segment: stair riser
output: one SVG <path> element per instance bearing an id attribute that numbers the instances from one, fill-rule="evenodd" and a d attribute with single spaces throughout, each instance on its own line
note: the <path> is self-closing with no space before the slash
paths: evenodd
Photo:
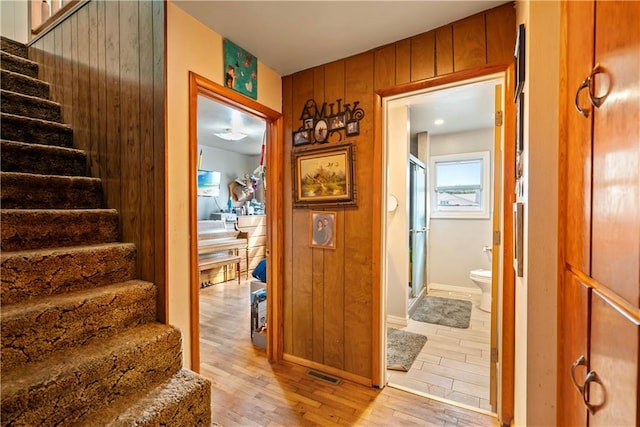
<path id="1" fill-rule="evenodd" d="M 28 59 L 28 47 L 23 44 L 1 36 L 0 41 L 0 50 L 8 52 L 14 55 L 19 56 L 23 58 Z"/>
<path id="2" fill-rule="evenodd" d="M 1 212 L 0 217 L 2 224 L 0 231 L 0 250 L 5 251 L 14 251 L 47 248 L 85 245 L 114 242 L 118 240 L 118 217 L 116 213 L 92 212 L 81 212 L 63 213 L 59 211 L 45 211 L 21 211 Z"/>
<path id="3" fill-rule="evenodd" d="M 50 87 L 48 83 L 38 80 L 28 78 L 19 74 L 11 73 L 0 70 L 0 88 L 4 90 L 10 91 L 40 98 L 49 99 L 50 91 Z"/>
<path id="4" fill-rule="evenodd" d="M 41 425 L 45 419 L 47 425 L 72 425 L 81 420 L 88 412 L 109 404 L 119 396 L 128 394 L 160 382 L 179 371 L 181 364 L 181 339 L 179 330 L 169 329 L 154 341 L 141 343 L 132 342 L 130 347 L 112 355 L 76 368 L 74 373 L 61 374 L 53 368 L 49 380 L 31 389 L 23 388 L 11 393 L 4 393 L 1 405 L 1 413 L 3 425 Z"/>
<path id="5" fill-rule="evenodd" d="M 0 174 L 1 202 L 3 209 L 98 209 L 103 207 L 102 188 L 99 180 L 87 178 L 69 177 L 59 177 L 19 174 L 8 174 Z"/>
<path id="6" fill-rule="evenodd" d="M 86 155 L 82 152 L 63 149 L 58 147 L 44 146 L 36 144 L 15 143 L 6 141 L 2 141 L 0 148 L 2 154 L 0 157 L 0 170 L 7 172 L 19 172 L 48 175 L 81 176 L 86 176 Z"/>
<path id="7" fill-rule="evenodd" d="M 47 145 L 55 145 L 65 147 L 71 147 L 73 142 L 73 132 L 71 128 L 50 122 L 43 122 L 17 116 L 11 116 L 3 114 L 1 118 L 0 129 L 3 139 L 28 143 L 35 143 Z"/>
<path id="8" fill-rule="evenodd" d="M 20 58 L 12 55 L 7 55 L 3 53 L 0 53 L 0 60 L 2 69 L 25 75 L 34 78 L 38 78 L 38 64 L 24 60 L 24 58 Z"/>
<path id="9" fill-rule="evenodd" d="M 135 277 L 136 250 L 133 244 L 118 244 L 84 248 L 71 248 L 67 251 L 62 250 L 12 253 L 3 253 L 0 266 L 1 299 L 3 305 L 29 300 L 38 297 L 57 294 L 91 288 L 113 283 L 128 281 Z"/>
<path id="10" fill-rule="evenodd" d="M 19 306 L 7 307 L 2 312 L 2 327 L 1 331 L 2 345 L 2 356 L 0 369 L 4 372 L 14 367 L 42 360 L 54 352 L 77 346 L 85 345 L 93 341 L 107 338 L 129 328 L 156 320 L 155 301 L 156 293 L 154 284 L 136 281 L 127 285 L 107 286 L 101 289 L 81 292 L 82 298 L 75 297 L 78 293 L 50 299 L 46 306 L 31 308 L 28 312 L 15 310 Z"/>
<path id="11" fill-rule="evenodd" d="M 2 112 L 28 117 L 58 122 L 61 122 L 61 109 L 59 104 L 53 103 L 39 98 L 20 96 L 19 94 L 3 91 L 0 101 L 0 108 Z"/>

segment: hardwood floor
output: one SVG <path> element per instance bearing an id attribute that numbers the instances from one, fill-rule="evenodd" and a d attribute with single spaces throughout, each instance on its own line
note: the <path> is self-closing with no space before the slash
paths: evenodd
<path id="1" fill-rule="evenodd" d="M 365 426 L 393 426 L 416 425 L 439 426 L 498 426 L 495 418 L 438 402 L 389 387 L 380 390 L 366 387 L 346 381 L 334 385 L 309 377 L 307 368 L 287 362 L 271 363 L 266 359 L 265 351 L 252 345 L 250 337 L 249 281 L 243 281 L 240 285 L 233 281 L 200 289 L 201 373 L 212 380 L 212 421 L 219 426 L 337 426 L 342 425 Z"/>
<path id="2" fill-rule="evenodd" d="M 491 314 L 478 309 L 480 296 L 460 293 L 452 293 L 445 291 L 430 291 L 428 295 L 432 296 L 465 300 L 473 302 L 469 329 L 462 329 L 420 322 L 410 319 L 407 326 L 401 329 L 427 336 L 428 340 L 408 372 L 387 371 L 388 384 L 452 401 L 488 412 L 493 412 L 489 402 L 490 372 L 490 354 Z"/>

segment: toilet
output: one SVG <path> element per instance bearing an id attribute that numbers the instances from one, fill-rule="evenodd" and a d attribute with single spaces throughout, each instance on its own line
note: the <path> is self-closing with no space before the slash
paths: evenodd
<path id="1" fill-rule="evenodd" d="M 491 312 L 491 305 L 492 299 L 491 290 L 491 270 L 478 269 L 470 271 L 470 279 L 482 290 L 481 299 L 479 305 L 479 309 L 487 312 Z"/>

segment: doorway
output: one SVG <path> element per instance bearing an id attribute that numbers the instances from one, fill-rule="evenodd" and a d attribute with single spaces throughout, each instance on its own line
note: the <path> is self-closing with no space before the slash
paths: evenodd
<path id="1" fill-rule="evenodd" d="M 502 204 L 491 203 L 502 200 L 501 183 L 503 159 L 503 130 L 495 118 L 504 103 L 504 75 L 492 75 L 383 99 L 388 174 L 383 194 L 398 200 L 399 209 L 387 210 L 384 221 L 386 256 L 386 317 L 387 341 L 386 349 L 388 369 L 384 374 L 389 386 L 494 415 L 498 411 L 496 363 L 500 344 L 496 339 L 500 312 L 496 304 L 502 281 L 500 267 L 492 262 L 493 252 L 500 258 L 501 246 L 494 241 L 494 229 L 501 230 Z M 398 343 L 415 356 L 399 365 L 388 359 L 396 354 Z M 479 284 L 474 276 L 481 271 L 488 277 L 488 283 Z M 405 228 L 408 240 L 398 239 L 398 230 Z M 424 271 L 419 264 L 422 254 L 426 254 Z M 400 342 L 397 337 L 400 333 L 406 335 Z"/>
<path id="2" fill-rule="evenodd" d="M 263 314 L 264 338 L 256 345 L 265 348 L 267 358 L 276 361 L 281 353 L 277 345 L 281 331 L 268 326 L 277 325 L 281 308 L 275 301 L 279 300 L 278 262 L 272 261 L 271 254 L 279 255 L 281 246 L 281 234 L 276 221 L 281 204 L 268 182 L 277 182 L 277 177 L 282 173 L 280 163 L 281 151 L 275 143 L 281 124 L 280 114 L 226 88 L 190 72 L 190 133 L 189 137 L 190 171 L 193 178 L 190 188 L 190 215 L 191 305 L 191 367 L 197 372 L 200 366 L 200 289 L 220 283 L 246 288 L 246 309 L 250 309 L 250 299 L 252 271 L 263 258 L 266 265 L 266 277 L 261 286 L 271 298 L 261 301 L 260 308 Z M 254 346 L 252 324 L 246 319 L 247 346 Z M 210 322 L 210 313 L 203 313 Z"/>

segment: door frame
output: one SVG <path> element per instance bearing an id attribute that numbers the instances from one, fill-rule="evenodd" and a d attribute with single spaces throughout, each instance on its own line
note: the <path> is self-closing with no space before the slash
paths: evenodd
<path id="1" fill-rule="evenodd" d="M 386 273 L 385 234 L 385 225 L 386 189 L 385 157 L 386 148 L 383 137 L 383 99 L 427 89 L 431 89 L 497 74 L 503 74 L 504 94 L 514 93 L 514 67 L 512 63 L 485 66 L 375 91 L 374 114 L 374 173 L 372 187 L 380 190 L 373 192 L 373 205 L 381 207 L 373 213 L 372 233 L 380 238 L 374 240 L 372 259 L 372 266 L 378 287 L 373 288 L 373 310 L 372 341 L 374 352 L 372 359 L 372 384 L 384 388 L 386 381 L 384 356 L 386 349 L 386 282 L 383 277 Z M 511 246 L 513 221 L 510 208 L 515 200 L 515 164 L 507 159 L 515 159 L 515 106 L 507 94 L 505 98 L 503 120 L 503 137 L 504 145 L 502 170 L 503 184 L 501 196 L 504 207 L 501 218 L 503 234 L 501 238 L 502 246 L 502 296 L 500 307 L 500 334 L 502 342 L 498 356 L 499 365 L 497 415 L 501 425 L 509 425 L 514 415 L 515 313 L 515 276 L 512 266 L 513 255 Z"/>
<path id="2" fill-rule="evenodd" d="M 283 156 L 282 145 L 283 125 L 282 114 L 193 72 L 189 72 L 189 172 L 190 176 L 189 191 L 190 279 L 190 307 L 191 369 L 195 372 L 200 372 L 199 292 L 200 288 L 199 281 L 197 237 L 197 103 L 198 95 L 203 95 L 215 101 L 266 121 L 266 181 L 273 184 L 266 186 L 267 238 L 266 246 L 267 264 L 267 326 L 268 334 L 266 351 L 268 359 L 275 361 L 282 359 L 283 345 L 282 302 L 282 288 L 281 273 L 283 266 L 282 250 L 283 246 L 283 233 L 282 224 L 277 219 L 282 216 L 282 192 L 278 191 L 277 184 L 282 182 L 283 166 Z"/>

